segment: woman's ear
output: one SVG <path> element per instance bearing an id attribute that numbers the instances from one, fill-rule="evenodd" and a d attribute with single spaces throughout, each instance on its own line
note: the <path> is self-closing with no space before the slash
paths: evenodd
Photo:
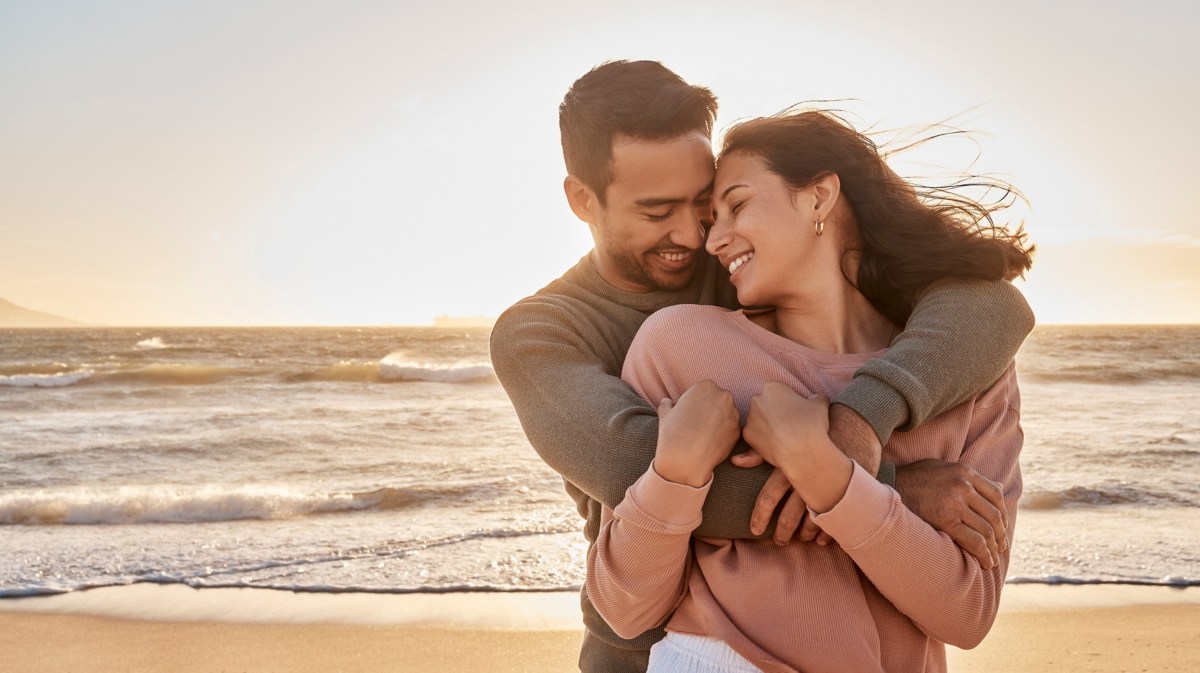
<path id="1" fill-rule="evenodd" d="M 591 225 L 595 224 L 599 201 L 594 191 L 575 175 L 568 175 L 564 181 L 564 189 L 570 208 L 579 219 Z"/>
<path id="2" fill-rule="evenodd" d="M 810 187 L 813 191 L 814 197 L 813 203 L 814 213 L 818 221 L 824 221 L 828 219 L 840 197 L 840 177 L 835 173 L 830 172 L 816 179 Z"/>

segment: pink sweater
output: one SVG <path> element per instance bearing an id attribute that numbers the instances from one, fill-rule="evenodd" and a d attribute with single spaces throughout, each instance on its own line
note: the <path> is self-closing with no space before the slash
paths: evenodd
<path id="1" fill-rule="evenodd" d="M 945 671 L 944 642 L 969 649 L 982 641 L 994 619 L 1008 564 L 1008 554 L 990 571 L 902 505 L 898 494 L 856 466 L 846 494 L 834 508 L 814 519 L 838 542 L 825 547 L 796 541 L 782 548 L 769 541 L 692 538 L 708 490 L 666 481 L 651 469 L 629 489 L 617 510 L 604 509 L 601 534 L 589 552 L 587 591 L 600 613 L 619 635 L 629 638 L 666 621 L 669 630 L 719 638 L 767 673 L 799 671 Z M 787 383 L 802 394 L 836 396 L 863 362 L 881 354 L 831 354 L 814 351 L 759 327 L 740 312 L 705 306 L 679 306 L 661 310 L 644 323 L 625 360 L 623 378 L 648 401 L 675 400 L 694 383 L 708 378 L 732 393 L 744 420 L 751 399 L 770 379 Z M 925 458 L 962 462 L 1003 485 L 1010 523 L 1014 521 L 1021 485 L 1018 458 L 1022 442 L 1015 371 L 1013 366 L 986 392 L 911 431 L 894 435 L 883 451 L 884 459 L 901 465 Z"/>

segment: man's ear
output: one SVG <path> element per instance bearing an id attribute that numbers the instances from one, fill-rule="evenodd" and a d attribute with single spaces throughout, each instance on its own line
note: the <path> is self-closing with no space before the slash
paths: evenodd
<path id="1" fill-rule="evenodd" d="M 571 209 L 579 219 L 591 225 L 595 224 L 600 206 L 598 197 L 593 190 L 577 177 L 569 174 L 564 181 L 564 191 Z"/>
<path id="2" fill-rule="evenodd" d="M 835 173 L 830 172 L 816 179 L 811 186 L 814 196 L 813 205 L 817 219 L 823 221 L 828 219 L 840 197 L 840 177 Z"/>

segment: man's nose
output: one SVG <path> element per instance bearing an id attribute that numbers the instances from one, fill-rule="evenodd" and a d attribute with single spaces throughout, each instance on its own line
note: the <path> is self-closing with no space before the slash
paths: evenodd
<path id="1" fill-rule="evenodd" d="M 701 248 L 704 244 L 706 232 L 705 225 L 706 221 L 702 210 L 697 208 L 683 209 L 683 213 L 674 224 L 669 238 L 673 244 L 693 250 Z"/>

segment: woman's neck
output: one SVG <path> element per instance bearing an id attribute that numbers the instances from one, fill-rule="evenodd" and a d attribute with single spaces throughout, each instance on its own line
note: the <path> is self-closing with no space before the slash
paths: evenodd
<path id="1" fill-rule="evenodd" d="M 845 281 L 834 286 L 776 307 L 774 311 L 764 314 L 755 320 L 762 326 L 792 341 L 821 352 L 844 354 L 873 352 L 887 348 L 898 331 L 898 327 L 876 310 L 864 296 Z"/>

